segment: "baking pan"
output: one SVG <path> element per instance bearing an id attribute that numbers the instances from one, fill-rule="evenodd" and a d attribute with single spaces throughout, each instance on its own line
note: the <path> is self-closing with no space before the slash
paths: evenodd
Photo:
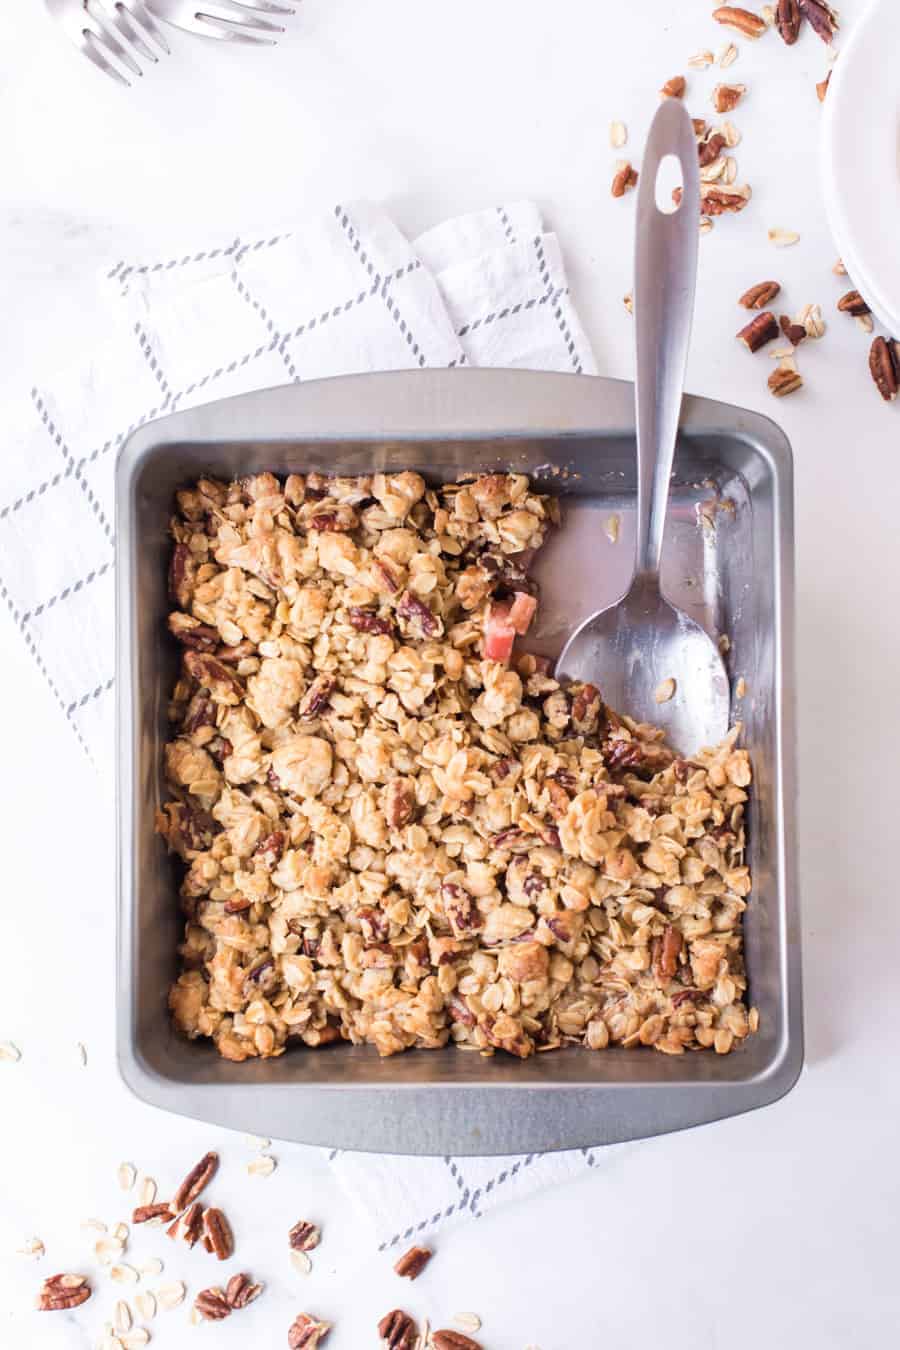
<path id="1" fill-rule="evenodd" d="M 265 470 L 351 474 L 413 467 L 435 482 L 467 472 L 509 469 L 529 473 L 563 498 L 564 528 L 552 534 L 535 567 L 543 596 L 534 646 L 552 654 L 581 617 L 618 597 L 628 585 L 633 558 L 635 478 L 632 386 L 618 381 L 531 372 L 452 370 L 353 376 L 253 393 L 180 412 L 139 429 L 122 448 L 117 462 L 118 818 L 118 1056 L 123 1078 L 139 1097 L 157 1106 L 255 1133 L 341 1148 L 428 1154 L 515 1153 L 611 1143 L 696 1125 L 773 1103 L 794 1085 L 802 1064 L 799 922 L 794 856 L 793 583 L 792 461 L 786 437 L 768 418 L 690 396 L 684 403 L 663 558 L 663 586 L 671 600 L 717 635 L 728 635 L 731 676 L 747 681 L 739 709 L 756 772 L 747 825 L 754 886 L 744 925 L 750 1001 L 760 1010 L 760 1030 L 729 1056 L 698 1052 L 672 1058 L 644 1048 L 598 1052 L 572 1048 L 521 1061 L 454 1050 L 414 1051 L 383 1060 L 369 1047 L 298 1048 L 278 1058 L 235 1064 L 220 1058 L 209 1042 L 182 1040 L 170 1027 L 166 1006 L 181 928 L 175 868 L 153 826 L 163 791 L 159 761 L 178 653 L 165 634 L 168 521 L 175 490 L 205 473 L 226 477 Z"/>

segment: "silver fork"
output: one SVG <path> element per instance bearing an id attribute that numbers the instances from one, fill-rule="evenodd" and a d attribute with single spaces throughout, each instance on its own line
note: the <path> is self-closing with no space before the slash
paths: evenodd
<path id="1" fill-rule="evenodd" d="M 275 20 L 295 13 L 294 9 L 275 0 L 201 0 L 146 0 L 146 4 L 158 18 L 196 35 L 241 43 L 274 43 L 285 28 Z"/>
<path id="2" fill-rule="evenodd" d="M 139 77 L 144 73 L 135 58 L 135 53 L 155 64 L 159 58 L 151 43 L 155 43 L 161 53 L 169 54 L 168 44 L 143 0 L 45 0 L 47 9 L 82 53 L 105 73 L 127 87 L 131 84 L 123 71 Z"/>

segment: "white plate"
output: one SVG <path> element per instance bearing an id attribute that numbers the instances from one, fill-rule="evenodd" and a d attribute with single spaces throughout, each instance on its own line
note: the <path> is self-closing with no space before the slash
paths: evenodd
<path id="1" fill-rule="evenodd" d="M 874 0 L 853 31 L 836 64 L 824 105 L 823 177 L 826 206 L 835 241 L 855 287 L 859 289 L 887 330 L 900 338 L 900 75 L 900 3 L 896 0 Z"/>

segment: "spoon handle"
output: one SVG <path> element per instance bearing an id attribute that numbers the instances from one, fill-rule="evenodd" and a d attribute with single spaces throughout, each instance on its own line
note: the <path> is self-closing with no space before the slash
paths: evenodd
<path id="1" fill-rule="evenodd" d="M 636 406 L 638 485 L 637 576 L 658 579 L 663 534 L 691 329 L 696 279 L 699 230 L 699 172 L 696 142 L 690 117 L 679 99 L 667 98 L 659 107 L 650 129 L 643 160 L 638 193 L 635 256 L 634 305 L 636 332 Z M 668 156 L 675 156 L 681 165 L 682 199 L 679 209 L 662 213 L 656 203 L 659 164 Z"/>

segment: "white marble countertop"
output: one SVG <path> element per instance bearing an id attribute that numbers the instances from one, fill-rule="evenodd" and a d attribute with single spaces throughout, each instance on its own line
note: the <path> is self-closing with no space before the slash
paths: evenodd
<path id="1" fill-rule="evenodd" d="M 242 1139 L 142 1107 L 117 1080 L 113 1053 L 114 861 L 94 840 L 107 837 L 107 802 L 5 613 L 0 611 L 5 771 L 0 780 L 4 872 L 0 922 L 0 1036 L 22 1047 L 21 1063 L 0 1065 L 0 1344 L 12 1350 L 93 1345 L 112 1306 L 111 1285 L 71 1318 L 29 1312 L 39 1279 L 56 1270 L 84 1268 L 83 1217 L 124 1218 L 115 1167 L 125 1158 L 169 1186 L 206 1147 L 219 1147 L 227 1180 L 221 1189 L 241 1238 L 241 1263 L 269 1285 L 254 1311 L 197 1332 L 179 1309 L 153 1323 L 154 1344 L 174 1350 L 194 1344 L 284 1346 L 289 1321 L 303 1306 L 336 1323 L 327 1350 L 374 1347 L 376 1319 L 398 1304 L 439 1324 L 461 1308 L 481 1313 L 486 1350 L 664 1343 L 673 1350 L 872 1346 L 896 1323 L 900 1305 L 895 1268 L 900 1184 L 894 1158 L 900 1095 L 893 1022 L 900 1009 L 893 959 L 900 932 L 891 859 L 897 834 L 896 553 L 899 409 L 883 406 L 867 376 L 867 338 L 833 308 L 841 287 L 820 202 L 815 151 L 825 48 L 809 33 L 796 48 L 743 42 L 730 77 L 748 84 L 738 164 L 755 191 L 751 208 L 704 239 L 689 389 L 775 414 L 792 438 L 796 458 L 800 812 L 807 1067 L 794 1092 L 768 1111 L 624 1150 L 595 1176 L 445 1232 L 428 1276 L 401 1288 L 320 1153 L 273 1143 L 280 1169 L 267 1181 L 247 1179 Z M 703 3 L 616 6 L 573 0 L 458 0 L 454 5 L 400 0 L 305 0 L 288 41 L 274 51 L 223 50 L 174 37 L 175 54 L 127 95 L 94 73 L 53 30 L 41 5 L 20 0 L 2 20 L 0 87 L 3 163 L 0 215 L 0 370 L 13 381 L 91 341 L 101 322 L 93 270 L 110 254 L 289 220 L 315 206 L 362 195 L 385 201 L 410 233 L 458 212 L 519 196 L 537 197 L 564 245 L 573 289 L 605 374 L 629 375 L 631 326 L 620 299 L 629 286 L 632 203 L 610 201 L 609 120 L 627 121 L 635 158 L 659 88 L 697 49 L 725 42 Z M 785 282 L 787 307 L 820 301 L 830 325 L 825 339 L 800 351 L 806 389 L 775 405 L 764 387 L 771 364 L 736 347 L 737 294 L 768 275 Z M 304 1212 L 324 1219 L 327 1236 L 305 1281 L 286 1264 L 282 1231 Z M 193 1255 L 141 1233 L 130 1255 L 165 1254 L 168 1274 L 200 1287 Z M 716 73 L 689 73 L 692 111 L 701 113 Z M 765 238 L 770 225 L 800 231 L 797 247 L 777 254 Z M 32 1264 L 14 1251 L 32 1233 L 44 1239 L 48 1256 Z M 850 27 L 862 0 L 845 0 L 843 22 Z"/>

